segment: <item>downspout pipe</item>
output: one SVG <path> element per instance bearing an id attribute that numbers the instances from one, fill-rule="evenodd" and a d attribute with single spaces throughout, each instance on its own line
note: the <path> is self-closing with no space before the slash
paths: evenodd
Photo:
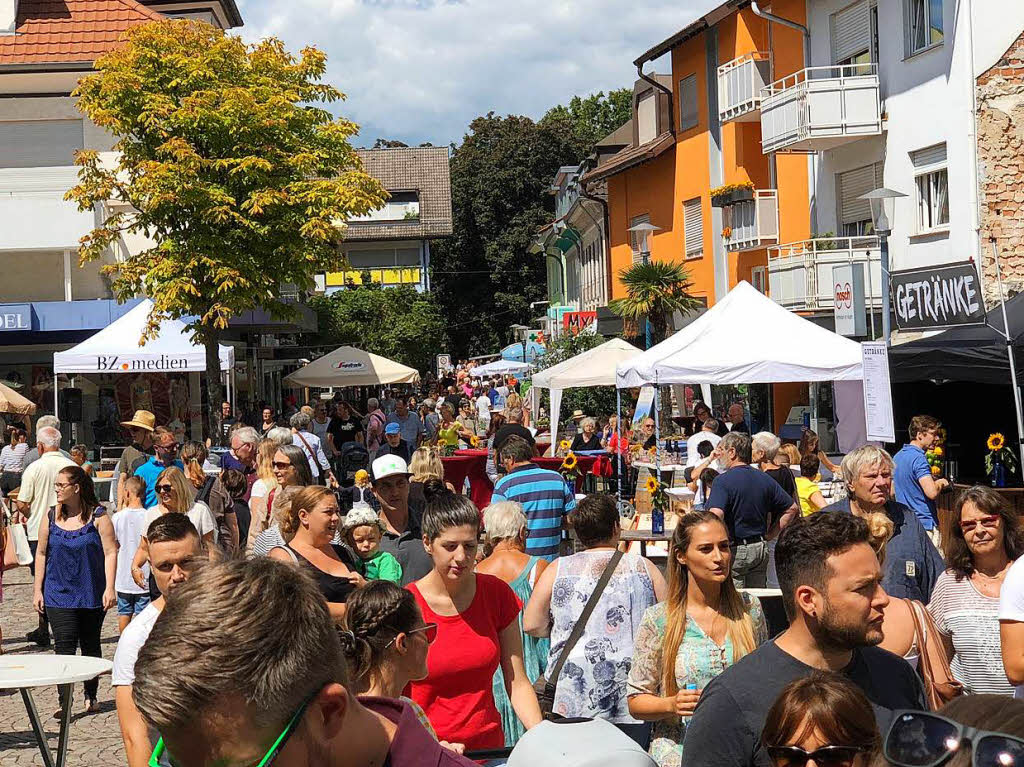
<path id="1" fill-rule="evenodd" d="M 666 94 L 668 99 L 668 123 L 669 131 L 673 136 L 675 135 L 674 118 L 674 99 L 672 89 L 665 86 L 643 72 L 643 66 L 646 60 L 642 59 L 636 62 L 638 77 L 652 85 L 656 89 Z"/>
<path id="2" fill-rule="evenodd" d="M 763 10 L 759 6 L 757 0 L 751 0 L 751 9 L 754 14 L 771 22 L 774 22 L 798 31 L 803 35 L 804 61 L 804 67 L 811 67 L 810 33 L 807 27 L 798 23 Z"/>
<path id="3" fill-rule="evenodd" d="M 606 290 L 606 301 L 610 301 L 612 296 L 613 278 L 611 263 L 610 238 L 610 218 L 608 205 L 606 200 L 593 195 L 587 190 L 587 186 L 581 179 L 578 185 L 580 196 L 585 199 L 596 202 L 601 206 L 603 213 L 602 242 L 605 262 L 607 264 Z"/>

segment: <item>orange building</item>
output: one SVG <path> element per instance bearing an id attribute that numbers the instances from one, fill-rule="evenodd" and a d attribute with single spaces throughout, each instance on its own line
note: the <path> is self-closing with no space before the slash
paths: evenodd
<path id="1" fill-rule="evenodd" d="M 633 263 L 645 259 L 686 263 L 693 285 L 691 293 L 711 305 L 743 279 L 767 293 L 767 247 L 810 237 L 809 158 L 807 154 L 765 154 L 761 145 L 760 100 L 762 87 L 804 66 L 804 36 L 800 30 L 756 14 L 751 5 L 720 4 L 635 60 L 640 78 L 634 87 L 633 144 L 587 175 L 585 181 L 607 181 L 612 299 L 625 295 L 618 275 Z M 774 387 L 774 422 L 783 422 L 791 404 L 806 396 L 807 386 L 785 385 Z M 805 22 L 804 0 L 774 0 L 770 13 L 801 26 Z M 643 66 L 669 53 L 672 74 L 644 75 Z"/>

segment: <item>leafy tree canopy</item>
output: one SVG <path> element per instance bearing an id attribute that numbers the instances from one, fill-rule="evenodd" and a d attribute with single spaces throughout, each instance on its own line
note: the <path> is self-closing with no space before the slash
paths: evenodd
<path id="1" fill-rule="evenodd" d="M 84 211 L 109 201 L 107 220 L 82 240 L 81 261 L 97 258 L 127 233 L 153 237 L 152 244 L 105 268 L 119 300 L 143 293 L 156 304 L 147 334 L 154 334 L 161 317 L 197 317 L 189 326 L 206 345 L 208 369 L 216 369 L 218 335 L 232 316 L 260 306 L 281 317 L 289 311 L 278 299 L 282 282 L 311 288 L 313 274 L 340 268 L 339 244 L 346 219 L 379 208 L 386 198 L 382 186 L 365 172 L 349 140 L 358 127 L 319 106 L 344 98 L 336 88 L 320 82 L 326 67 L 326 55 L 311 47 L 294 57 L 274 38 L 250 44 L 200 21 L 165 20 L 131 28 L 122 46 L 96 61 L 97 73 L 82 80 L 75 94 L 83 114 L 116 138 L 114 159 L 91 150 L 78 153 L 79 183 L 66 195 Z M 208 376 L 211 401 L 219 397 L 218 376 Z"/>
<path id="2" fill-rule="evenodd" d="M 559 105 L 549 110 L 542 119 L 541 123 L 565 123 L 571 131 L 577 144 L 578 162 L 593 149 L 594 144 L 621 126 L 632 117 L 632 88 L 623 88 L 610 91 L 606 96 L 602 91 L 586 97 L 574 96 L 567 105 Z"/>
<path id="3" fill-rule="evenodd" d="M 383 288 L 367 279 L 362 286 L 353 286 L 328 295 L 314 296 L 309 303 L 318 314 L 319 330 L 313 343 L 330 346 L 351 345 L 389 358 L 424 372 L 434 370 L 435 354 L 447 347 L 446 325 L 433 293 L 420 293 L 408 285 Z"/>

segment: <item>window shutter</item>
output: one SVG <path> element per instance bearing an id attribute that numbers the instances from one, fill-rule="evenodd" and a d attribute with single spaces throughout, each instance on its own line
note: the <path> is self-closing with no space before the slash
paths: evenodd
<path id="1" fill-rule="evenodd" d="M 703 253 L 703 224 L 701 198 L 695 198 L 684 202 L 684 224 L 685 254 L 687 258 L 698 256 Z"/>
<path id="2" fill-rule="evenodd" d="M 838 63 L 871 49 L 871 35 L 870 12 L 868 0 L 858 0 L 860 1 L 832 15 L 831 23 L 833 63 Z"/>
<path id="3" fill-rule="evenodd" d="M 83 149 L 83 124 L 81 120 L 39 120 L 27 121 L 0 122 L 0 168 L 72 166 L 74 162 L 74 151 Z"/>
<path id="4" fill-rule="evenodd" d="M 846 224 L 862 221 L 871 221 L 870 202 L 858 198 L 878 187 L 881 182 L 881 163 L 871 165 L 839 174 L 840 216 L 840 224 Z"/>
<path id="5" fill-rule="evenodd" d="M 691 75 L 679 81 L 680 121 L 680 131 L 687 130 L 698 125 L 698 96 L 696 75 Z"/>
<path id="6" fill-rule="evenodd" d="M 911 159 L 914 166 L 919 168 L 929 166 L 945 163 L 947 155 L 946 144 L 942 143 L 926 148 L 910 152 Z"/>

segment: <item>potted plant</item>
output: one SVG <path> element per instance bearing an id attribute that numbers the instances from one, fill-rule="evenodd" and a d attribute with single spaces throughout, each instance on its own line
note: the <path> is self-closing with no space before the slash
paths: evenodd
<path id="1" fill-rule="evenodd" d="M 754 185 L 750 182 L 744 182 L 735 184 L 727 184 L 714 188 L 710 191 L 712 207 L 726 207 L 741 202 L 754 199 Z"/>

